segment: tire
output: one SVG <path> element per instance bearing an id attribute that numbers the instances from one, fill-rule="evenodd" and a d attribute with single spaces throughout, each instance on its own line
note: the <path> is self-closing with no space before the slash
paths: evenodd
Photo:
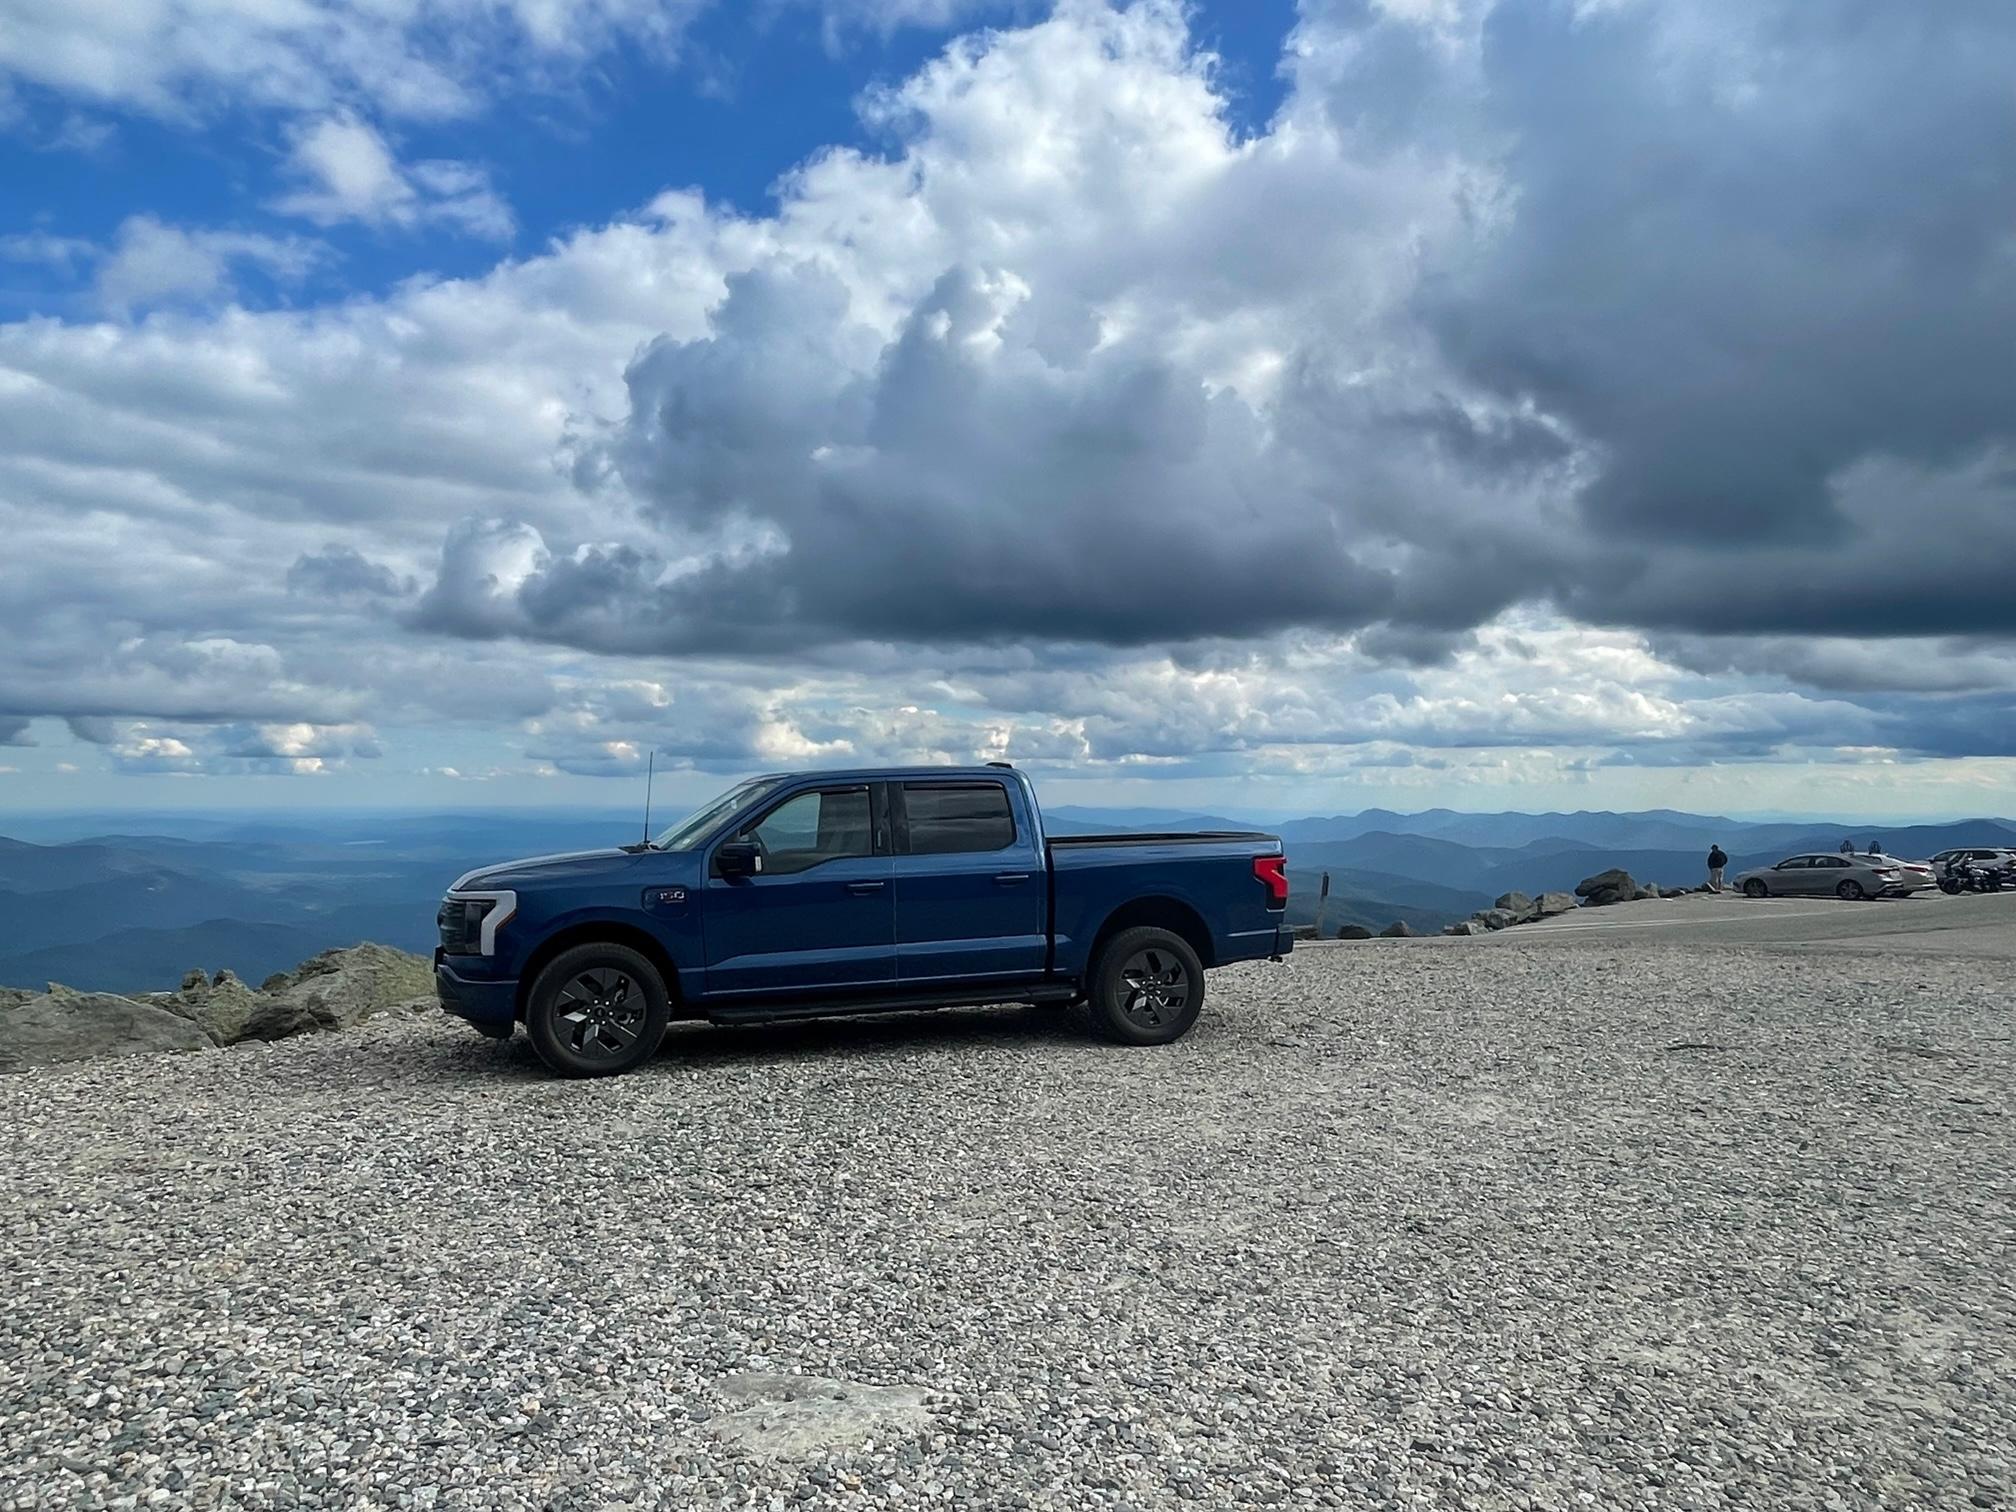
<path id="1" fill-rule="evenodd" d="M 1105 944 L 1091 974 L 1086 1006 L 1093 1029 L 1107 1040 L 1132 1047 L 1173 1043 L 1187 1033 L 1199 1017 L 1205 994 L 1203 967 L 1195 951 L 1179 935 L 1157 926 L 1125 929 Z"/>
<path id="2" fill-rule="evenodd" d="M 563 1076 L 579 1078 L 606 1076 L 628 1071 L 654 1056 L 662 1041 L 671 1015 L 666 986 L 657 968 L 637 950 L 611 943 L 587 943 L 561 952 L 538 973 L 527 1001 L 526 1028 L 537 1055 L 551 1070 Z"/>
<path id="3" fill-rule="evenodd" d="M 1851 879 L 1842 881 L 1836 888 L 1836 893 L 1839 898 L 1848 901 L 1861 901 L 1866 899 L 1868 894 L 1861 884 Z"/>
<path id="4" fill-rule="evenodd" d="M 1754 899 L 1766 897 L 1768 893 L 1767 886 L 1759 879 L 1753 878 L 1746 881 L 1743 885 L 1743 891 L 1746 897 Z"/>
<path id="5" fill-rule="evenodd" d="M 1963 890 L 1962 885 L 1956 880 L 1948 878 L 1939 881 L 1938 885 L 1942 893 L 1951 896 L 1958 896 Z"/>

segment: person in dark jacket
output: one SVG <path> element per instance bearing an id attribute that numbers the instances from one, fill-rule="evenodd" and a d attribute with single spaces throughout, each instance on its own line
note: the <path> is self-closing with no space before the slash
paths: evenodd
<path id="1" fill-rule="evenodd" d="M 1724 871 L 1729 859 L 1718 845 L 1712 845 L 1707 858 L 1709 890 L 1719 893 L 1723 890 Z"/>

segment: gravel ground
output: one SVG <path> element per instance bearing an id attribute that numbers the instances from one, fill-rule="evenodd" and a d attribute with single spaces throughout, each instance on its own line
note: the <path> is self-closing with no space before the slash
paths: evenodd
<path id="1" fill-rule="evenodd" d="M 496 1047 L 430 1014 L 282 1044 L 133 1059 L 0 1080 L 0 1506 L 897 1507 L 1960 1507 L 2010 1505 L 2016 1449 L 2016 1195 L 2010 974 L 1998 965 L 1870 956 L 1839 960 L 1671 947 L 1477 950 L 1457 940 L 1304 950 L 1290 964 L 1215 973 L 1206 1021 L 1179 1047 L 1135 1053 L 1089 1044 L 1055 1015 L 1009 1010 L 768 1030 L 679 1030 L 651 1069 L 607 1083 L 548 1080 L 521 1041 Z"/>

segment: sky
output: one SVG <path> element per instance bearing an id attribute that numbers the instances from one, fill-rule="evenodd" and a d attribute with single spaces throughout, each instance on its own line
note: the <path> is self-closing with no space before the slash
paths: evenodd
<path id="1" fill-rule="evenodd" d="M 696 800 L 753 769 L 1012 758 L 1062 801 L 1254 810 L 1640 808 L 1915 817 L 2016 811 L 2016 9 L 2003 0 L 1001 0 L 0 0 L 0 808 L 620 805 L 655 752 L 662 804 Z"/>

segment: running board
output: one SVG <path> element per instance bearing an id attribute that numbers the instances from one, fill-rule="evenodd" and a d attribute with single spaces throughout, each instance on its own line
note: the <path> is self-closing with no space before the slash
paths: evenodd
<path id="1" fill-rule="evenodd" d="M 815 1001 L 734 1003 L 705 1008 L 707 1020 L 720 1024 L 740 1024 L 995 1005 L 1067 1003 L 1080 996 L 1073 986 L 1039 986 L 1022 988 L 1006 987 L 949 996 L 944 995 L 825 999 Z"/>

